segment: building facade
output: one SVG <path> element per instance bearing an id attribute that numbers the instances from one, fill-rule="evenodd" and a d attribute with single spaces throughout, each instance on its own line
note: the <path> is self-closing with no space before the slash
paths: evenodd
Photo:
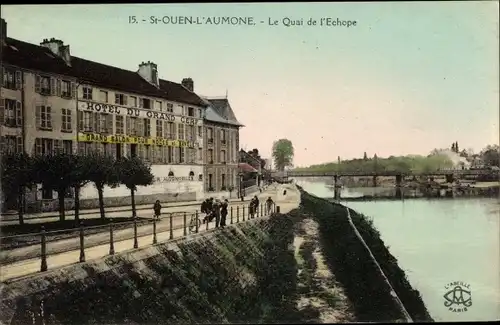
<path id="1" fill-rule="evenodd" d="M 95 151 L 118 158 L 124 156 L 138 156 L 150 162 L 155 179 L 154 184 L 137 190 L 137 203 L 151 203 L 157 199 L 164 201 L 196 200 L 204 197 L 204 137 L 203 118 L 208 103 L 194 93 L 194 81 L 187 77 L 180 83 L 159 79 L 157 64 L 143 61 L 134 72 L 72 56 L 69 45 L 60 40 L 46 39 L 36 45 L 6 37 L 7 26 L 2 18 L 3 29 L 2 44 L 2 98 L 0 112 L 2 151 L 24 151 L 30 154 L 48 154 L 58 151 L 84 154 Z M 123 186 L 115 188 L 105 188 L 105 205 L 129 205 L 130 191 Z M 89 184 L 80 193 L 82 208 L 97 206 L 97 191 Z M 55 209 L 56 200 L 55 193 L 43 190 L 33 198 L 39 201 L 54 201 L 54 206 L 45 209 Z"/>
<path id="2" fill-rule="evenodd" d="M 205 191 L 207 196 L 218 197 L 236 197 L 237 195 L 239 178 L 238 171 L 239 130 L 243 125 L 239 123 L 231 107 L 227 98 L 205 98 L 206 102 L 208 106 L 205 113 L 204 124 L 204 147 L 206 148 L 205 157 L 205 167 L 204 172 L 206 176 L 204 186 Z"/>

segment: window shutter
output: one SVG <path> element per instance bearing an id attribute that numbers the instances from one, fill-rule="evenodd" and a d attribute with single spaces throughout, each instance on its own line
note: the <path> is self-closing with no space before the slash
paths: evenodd
<path id="1" fill-rule="evenodd" d="M 50 80 L 50 95 L 53 96 L 57 95 L 57 91 L 56 78 L 51 77 Z"/>
<path id="2" fill-rule="evenodd" d="M 172 128 L 171 132 L 172 136 L 172 139 L 176 140 L 178 138 L 177 136 L 177 132 L 176 128 L 177 130 L 176 126 L 178 126 L 174 123 L 171 124 Z"/>
<path id="3" fill-rule="evenodd" d="M 129 116 L 126 116 L 126 125 L 125 125 L 126 127 L 124 131 L 124 134 L 130 135 L 131 133 L 130 127 L 131 121 Z"/>
<path id="4" fill-rule="evenodd" d="M 113 116 L 112 114 L 108 114 L 106 117 L 106 128 L 107 133 L 111 134 L 115 133 L 113 131 Z"/>
<path id="5" fill-rule="evenodd" d="M 90 112 L 86 114 L 88 114 L 88 124 L 86 126 L 88 132 L 93 132 L 94 130 L 94 126 L 95 114 L 91 112 Z"/>
<path id="6" fill-rule="evenodd" d="M 115 159 L 117 158 L 117 145 L 113 143 L 111 143 L 107 145 L 110 146 L 110 152 L 111 156 Z"/>
<path id="7" fill-rule="evenodd" d="M 123 105 L 125 106 L 129 105 L 127 104 L 128 102 L 128 96 L 127 95 L 123 95 Z"/>
<path id="8" fill-rule="evenodd" d="M 144 136 L 144 119 L 140 118 L 139 117 L 136 121 L 138 125 L 137 128 L 139 134 L 137 135 L 141 136 Z"/>
<path id="9" fill-rule="evenodd" d="M 41 112 L 42 106 L 36 106 L 36 127 L 39 128 L 41 127 Z"/>
<path id="10" fill-rule="evenodd" d="M 41 155 L 42 153 L 42 140 L 40 138 L 36 138 L 35 143 L 35 154 L 37 155 Z"/>
<path id="11" fill-rule="evenodd" d="M 5 100 L 6 99 L 2 98 L 0 100 L 0 125 L 4 125 L 5 121 Z"/>
<path id="12" fill-rule="evenodd" d="M 22 153 L 23 152 L 23 148 L 22 137 L 16 137 L 17 147 L 17 151 L 18 153 Z"/>
<path id="13" fill-rule="evenodd" d="M 16 126 L 22 126 L 22 117 L 23 119 L 22 112 L 21 103 L 20 101 L 16 101 L 16 110 L 15 114 L 16 120 Z"/>
<path id="14" fill-rule="evenodd" d="M 71 87 L 70 92 L 71 90 L 71 98 L 76 98 L 76 86 L 75 82 L 71 82 L 70 87 Z"/>
<path id="15" fill-rule="evenodd" d="M 77 111 L 78 125 L 78 132 L 84 131 L 84 118 L 83 111 Z"/>
<path id="16" fill-rule="evenodd" d="M 49 107 L 46 107 L 47 126 L 48 128 L 52 128 L 52 116 L 51 107 L 47 106 Z"/>
<path id="17" fill-rule="evenodd" d="M 163 124 L 163 137 L 166 139 L 170 138 L 169 137 L 168 128 L 169 130 L 169 123 L 164 121 L 162 122 Z"/>
<path id="18" fill-rule="evenodd" d="M 62 88 L 61 90 L 62 86 L 62 81 L 60 79 L 56 79 L 56 83 L 57 87 L 56 90 L 56 94 L 57 96 L 61 96 L 62 94 Z"/>
<path id="19" fill-rule="evenodd" d="M 41 77 L 40 75 L 36 75 L 35 78 L 35 92 L 40 93 L 41 93 Z"/>
<path id="20" fill-rule="evenodd" d="M 21 71 L 17 71 L 15 72 L 16 84 L 16 89 L 22 89 L 22 73 Z"/>
<path id="21" fill-rule="evenodd" d="M 100 132 L 100 114 L 95 112 L 94 114 L 93 112 L 93 119 L 94 117 L 93 124 L 93 132 L 98 133 Z"/>

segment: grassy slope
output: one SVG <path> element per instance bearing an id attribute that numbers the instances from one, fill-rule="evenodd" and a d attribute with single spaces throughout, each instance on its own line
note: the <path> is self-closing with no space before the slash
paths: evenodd
<path id="1" fill-rule="evenodd" d="M 353 232 L 348 222 L 346 208 L 338 204 L 333 204 L 302 191 L 302 204 L 306 210 L 310 212 L 319 223 L 324 256 L 332 271 L 344 287 L 347 295 L 354 305 L 359 321 L 392 321 L 397 319 L 400 314 L 390 297 L 389 292 L 378 273 L 367 252 Z M 353 222 L 367 244 L 407 310 L 415 321 L 433 321 L 424 304 L 418 291 L 414 290 L 409 283 L 403 270 L 398 266 L 397 261 L 390 253 L 381 238 L 379 233 L 365 217 L 351 210 L 351 215 Z"/>

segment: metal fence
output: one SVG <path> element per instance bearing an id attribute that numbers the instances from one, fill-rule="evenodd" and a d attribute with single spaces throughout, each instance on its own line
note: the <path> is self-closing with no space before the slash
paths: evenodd
<path id="1" fill-rule="evenodd" d="M 135 249 L 139 248 L 138 236 L 142 237 L 151 235 L 151 244 L 154 245 L 158 243 L 157 234 L 162 233 L 169 232 L 168 240 L 178 239 L 194 233 L 194 234 L 210 230 L 210 222 L 202 222 L 199 211 L 193 213 L 181 212 L 168 214 L 164 217 L 140 220 L 136 217 L 133 221 L 119 222 L 111 222 L 107 225 L 102 225 L 86 227 L 83 221 L 80 223 L 80 227 L 53 231 L 47 231 L 41 225 L 41 232 L 35 233 L 0 237 L 0 241 L 27 238 L 39 238 L 40 252 L 34 256 L 23 256 L 24 258 L 6 263 L 2 262 L 1 264 L 5 265 L 33 258 L 40 258 L 40 272 L 48 271 L 47 256 L 79 250 L 80 254 L 78 262 L 82 263 L 86 261 L 86 249 L 107 244 L 109 247 L 108 255 L 115 255 L 115 243 L 133 239 L 133 244 L 131 248 Z M 276 213 L 280 213 L 280 207 L 275 205 L 269 207 L 261 203 L 254 213 L 250 214 L 247 207 L 238 205 L 228 207 L 228 213 L 226 217 L 226 225 L 232 225 L 247 221 L 251 219 L 269 216 Z M 78 231 L 79 242 L 78 247 L 68 247 L 48 253 L 47 248 L 47 243 L 60 241 L 55 237 L 65 233 L 74 233 Z M 105 239 L 100 241 L 96 240 L 91 245 L 85 243 L 88 236 L 101 234 L 109 232 L 109 236 Z M 123 236 L 118 240 L 115 239 L 115 231 L 133 229 L 133 236 L 127 235 Z M 157 229 L 158 224 L 164 224 L 168 221 L 168 229 L 158 232 Z M 138 235 L 138 228 L 141 226 L 149 226 L 149 230 L 145 229 L 141 229 L 142 234 Z M 181 235 L 175 236 L 176 230 L 182 229 Z M 3 250 L 2 254 L 9 254 L 9 250 Z M 54 240 L 48 240 L 49 237 L 54 237 Z M 69 237 L 73 239 L 76 237 Z"/>

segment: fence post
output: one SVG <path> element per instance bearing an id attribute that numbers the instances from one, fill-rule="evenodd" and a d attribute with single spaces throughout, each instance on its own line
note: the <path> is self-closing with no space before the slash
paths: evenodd
<path id="1" fill-rule="evenodd" d="M 183 236 L 187 236 L 187 219 L 186 212 L 184 212 L 183 215 Z"/>
<path id="2" fill-rule="evenodd" d="M 80 224 L 80 261 L 81 262 L 85 262 L 85 255 L 84 238 L 84 226 L 82 221 Z"/>
<path id="3" fill-rule="evenodd" d="M 209 230 L 209 220 L 208 215 L 207 213 L 206 224 L 206 230 Z"/>
<path id="4" fill-rule="evenodd" d="M 231 206 L 230 209 L 230 224 L 233 224 L 233 206 Z"/>
<path id="5" fill-rule="evenodd" d="M 263 213 L 264 209 L 263 210 L 263 206 L 261 203 L 260 208 L 260 217 L 263 217 Z"/>
<path id="6" fill-rule="evenodd" d="M 245 206 L 243 206 L 242 209 L 242 221 L 245 221 Z"/>
<path id="7" fill-rule="evenodd" d="M 137 231 L 137 216 L 134 216 L 133 227 L 134 225 L 134 241 L 133 248 L 138 248 L 138 244 Z"/>
<path id="8" fill-rule="evenodd" d="M 46 238 L 45 229 L 43 225 L 41 228 L 41 272 L 47 271 L 47 267 L 46 248 Z"/>
<path id="9" fill-rule="evenodd" d="M 280 211 L 280 206 L 276 206 L 276 213 L 278 213 L 279 215 Z"/>
<path id="10" fill-rule="evenodd" d="M 170 233 L 169 238 L 170 240 L 173 239 L 173 213 L 170 213 L 169 219 L 169 223 L 170 227 L 169 232 Z"/>
<path id="11" fill-rule="evenodd" d="M 153 244 L 157 244 L 157 240 L 156 227 L 157 226 L 156 223 L 156 218 L 153 218 Z"/>
<path id="12" fill-rule="evenodd" d="M 197 209 L 195 212 L 195 216 L 196 220 L 195 218 L 196 226 L 196 233 L 199 233 L 199 217 Z"/>
<path id="13" fill-rule="evenodd" d="M 109 251 L 109 255 L 114 255 L 115 253 L 114 246 L 113 229 L 113 223 L 112 219 L 110 219 L 109 230 L 110 244 Z"/>
<path id="14" fill-rule="evenodd" d="M 239 223 L 240 221 L 240 212 L 239 208 L 241 207 L 237 206 L 236 211 L 236 216 L 237 220 L 236 218 L 236 223 Z"/>

